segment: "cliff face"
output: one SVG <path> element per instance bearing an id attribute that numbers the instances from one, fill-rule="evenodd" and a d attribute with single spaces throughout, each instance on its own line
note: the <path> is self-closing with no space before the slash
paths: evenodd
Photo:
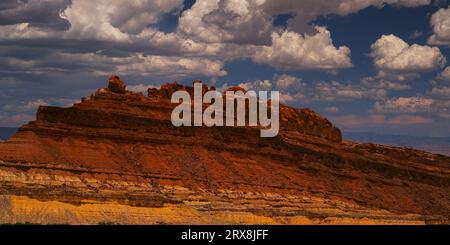
<path id="1" fill-rule="evenodd" d="M 304 224 L 317 223 L 376 223 L 381 224 L 404 223 L 450 223 L 450 158 L 411 149 L 370 144 L 358 144 L 342 140 L 340 131 L 327 120 L 307 109 L 298 109 L 280 105 L 280 134 L 273 138 L 259 138 L 259 129 L 248 127 L 173 127 L 169 116 L 176 105 L 169 102 L 170 95 L 177 90 L 192 91 L 192 88 L 173 83 L 164 85 L 159 89 L 149 89 L 149 96 L 125 91 L 119 77 L 110 80 L 109 89 L 104 88 L 70 108 L 40 107 L 35 121 L 21 127 L 15 136 L 0 145 L 0 222 L 73 223 L 96 223 L 105 221 L 119 223 L 192 223 L 201 224 L 256 223 Z M 204 86 L 204 91 L 215 89 Z"/>

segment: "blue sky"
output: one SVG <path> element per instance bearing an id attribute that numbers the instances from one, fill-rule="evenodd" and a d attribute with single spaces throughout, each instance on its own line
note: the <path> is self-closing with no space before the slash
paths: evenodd
<path id="1" fill-rule="evenodd" d="M 328 118 L 344 131 L 364 131 L 381 133 L 438 136 L 450 136 L 450 68 L 446 70 L 450 56 L 450 12 L 447 1 L 417 0 L 324 1 L 259 0 L 161 1 L 135 1 L 31 0 L 25 1 L 5 0 L 0 6 L 0 126 L 18 126 L 32 119 L 38 105 L 68 106 L 105 85 L 108 74 L 118 74 L 125 80 L 130 90 L 143 91 L 148 87 L 175 80 L 188 85 L 196 78 L 220 88 L 239 84 L 248 89 L 280 90 L 284 102 L 295 107 L 308 107 Z"/>

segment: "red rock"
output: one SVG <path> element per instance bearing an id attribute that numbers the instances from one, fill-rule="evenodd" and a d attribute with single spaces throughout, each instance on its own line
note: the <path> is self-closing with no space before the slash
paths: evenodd
<path id="1" fill-rule="evenodd" d="M 172 83 L 168 83 L 161 85 L 160 89 L 153 88 L 149 88 L 148 91 L 148 96 L 152 98 L 166 99 L 170 100 L 172 96 L 172 95 L 175 91 L 184 90 L 185 90 L 185 87 L 184 86 L 179 84 L 175 81 Z"/>
<path id="2" fill-rule="evenodd" d="M 120 78 L 119 76 L 114 75 L 110 77 L 108 81 L 108 89 L 112 92 L 122 94 L 126 93 L 126 87 L 124 83 Z"/>
<path id="3" fill-rule="evenodd" d="M 226 91 L 230 91 L 234 92 L 241 91 L 245 93 L 247 92 L 244 88 L 237 86 L 234 86 L 227 88 Z"/>
<path id="4" fill-rule="evenodd" d="M 135 93 L 97 93 L 70 108 L 42 106 L 38 109 L 36 120 L 21 127 L 17 134 L 7 141 L 0 144 L 0 170 L 14 169 L 19 173 L 0 180 L 0 191 L 9 195 L 23 194 L 47 200 L 78 201 L 86 199 L 106 199 L 128 203 L 132 200 L 140 205 L 150 205 L 149 195 L 141 193 L 142 183 L 153 188 L 168 186 L 180 186 L 193 192 L 187 196 L 193 196 L 205 190 L 212 195 L 223 191 L 237 193 L 254 193 L 259 199 L 251 200 L 253 204 L 233 203 L 239 211 L 255 212 L 254 202 L 263 202 L 268 196 L 281 195 L 296 197 L 320 198 L 325 202 L 310 209 L 295 208 L 287 211 L 305 214 L 321 207 L 331 210 L 325 203 L 338 201 L 348 203 L 348 207 L 340 209 L 339 215 L 356 219 L 388 213 L 393 220 L 402 214 L 416 215 L 426 222 L 450 223 L 450 157 L 438 155 L 412 149 L 371 144 L 358 144 L 342 140 L 340 130 L 333 126 L 331 122 L 308 109 L 298 109 L 280 104 L 280 134 L 273 138 L 260 138 L 258 127 L 174 127 L 169 118 L 175 105 L 168 100 L 173 92 L 179 90 L 192 91 L 192 87 L 172 83 L 163 85 L 160 89 L 149 89 L 149 98 Z M 55 179 L 64 179 L 60 175 L 67 172 L 96 179 L 100 182 L 112 179 L 119 181 L 135 181 L 140 187 L 136 190 L 127 190 L 124 195 L 125 186 L 86 188 L 79 187 L 67 188 L 60 184 L 39 189 L 42 184 L 31 177 L 22 177 L 36 172 L 53 174 Z M 270 217 L 279 213 L 288 216 L 283 205 L 289 205 L 291 199 L 284 197 L 280 200 L 269 203 L 257 213 Z M 217 196 L 210 204 L 230 202 L 228 197 Z M 179 204 L 183 200 L 178 196 L 170 201 Z M 13 176 L 19 185 L 6 181 Z M 335 211 L 320 213 L 325 218 Z M 361 213 L 356 212 L 363 206 L 366 210 Z M 101 192 L 103 188 L 109 188 L 107 192 Z"/>

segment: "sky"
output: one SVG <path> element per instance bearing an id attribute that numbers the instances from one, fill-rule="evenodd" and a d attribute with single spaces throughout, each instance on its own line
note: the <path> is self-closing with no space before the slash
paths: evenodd
<path id="1" fill-rule="evenodd" d="M 1 0 L 0 5 L 0 126 L 17 127 L 35 118 L 36 109 L 40 105 L 69 106 L 106 85 L 108 76 L 112 74 L 120 75 L 132 91 L 143 92 L 148 88 L 174 81 L 187 85 L 199 79 L 220 89 L 237 85 L 253 90 L 279 90 L 283 103 L 300 108 L 307 107 L 330 119 L 337 127 L 347 132 L 367 132 L 421 136 L 450 136 L 450 13 L 449 2 L 436 0 L 201 0 L 194 1 L 166 0 Z"/>

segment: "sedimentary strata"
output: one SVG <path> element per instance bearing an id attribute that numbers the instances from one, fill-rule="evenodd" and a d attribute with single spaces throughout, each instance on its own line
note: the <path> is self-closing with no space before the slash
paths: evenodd
<path id="1" fill-rule="evenodd" d="M 119 77 L 111 77 L 108 88 L 103 88 L 69 108 L 42 106 L 38 109 L 36 120 L 22 126 L 12 138 L 0 144 L 0 223 L 26 222 L 44 223 L 94 224 L 104 222 L 131 224 L 374 224 L 411 224 L 450 223 L 450 158 L 413 149 L 372 144 L 359 144 L 343 140 L 340 131 L 331 122 L 308 109 L 297 109 L 284 105 L 280 106 L 280 134 L 273 138 L 260 138 L 258 128 L 248 127 L 174 127 L 170 120 L 171 111 L 177 105 L 170 103 L 170 95 L 175 91 L 193 89 L 176 83 L 163 85 L 160 89 L 149 89 L 148 95 L 128 92 Z M 205 91 L 216 88 L 204 87 Z"/>

